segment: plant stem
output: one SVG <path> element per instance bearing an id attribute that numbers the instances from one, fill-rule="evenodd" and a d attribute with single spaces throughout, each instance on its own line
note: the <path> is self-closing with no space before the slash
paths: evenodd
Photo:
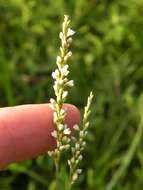
<path id="1" fill-rule="evenodd" d="M 60 152 L 56 157 L 54 161 L 55 161 L 55 166 L 56 172 L 55 176 L 56 182 L 56 190 L 57 190 L 61 189 L 59 188 L 60 184 L 59 179 L 59 171 L 60 157 L 61 157 L 60 154 Z"/>

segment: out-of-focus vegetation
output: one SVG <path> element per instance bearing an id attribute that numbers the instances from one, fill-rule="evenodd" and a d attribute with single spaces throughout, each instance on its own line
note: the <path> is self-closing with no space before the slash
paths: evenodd
<path id="1" fill-rule="evenodd" d="M 71 62 L 71 76 L 75 81 L 75 86 L 71 93 L 68 101 L 78 106 L 82 110 L 89 91 L 93 89 L 96 94 L 96 99 L 93 105 L 92 123 L 91 132 L 88 138 L 88 145 L 85 152 L 83 165 L 84 171 L 80 179 L 80 183 L 75 186 L 74 190 L 105 190 L 141 190 L 143 186 L 143 115 L 143 0 L 132 0 L 128 1 L 122 0 L 67 0 L 0 0 L 0 106 L 10 106 L 19 104 L 47 102 L 53 94 L 51 75 L 52 70 L 55 68 L 55 59 L 58 52 L 59 43 L 58 34 L 61 29 L 61 22 L 65 13 L 71 15 L 72 25 L 77 32 L 74 38 L 73 49 L 74 55 Z M 41 156 L 36 159 L 17 164 L 11 165 L 8 170 L 0 173 L 0 190 L 54 190 L 54 182 L 53 178 L 54 174 L 53 164 L 49 158 L 45 156 Z M 62 171 L 63 179 L 67 177 L 64 165 Z M 67 190 L 61 186 L 61 190 Z"/>

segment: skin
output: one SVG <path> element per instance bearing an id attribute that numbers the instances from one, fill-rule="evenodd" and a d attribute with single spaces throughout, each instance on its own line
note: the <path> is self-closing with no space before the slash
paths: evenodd
<path id="1" fill-rule="evenodd" d="M 49 104 L 36 104 L 32 105 L 23 105 L 12 107 L 0 108 L 0 169 L 4 168 L 11 163 L 24 160 L 30 159 L 42 154 L 46 153 L 47 151 L 52 150 L 56 147 L 55 139 L 51 136 L 51 132 L 54 130 L 53 117 L 53 112 L 49 106 Z M 67 109 L 67 114 L 65 118 L 65 122 L 70 128 L 72 132 L 73 125 L 79 123 L 80 119 L 80 114 L 78 109 L 74 106 L 66 103 L 63 107 Z"/>

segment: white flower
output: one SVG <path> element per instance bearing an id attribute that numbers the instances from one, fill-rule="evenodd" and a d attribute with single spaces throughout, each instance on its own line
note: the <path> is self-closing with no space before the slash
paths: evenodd
<path id="1" fill-rule="evenodd" d="M 81 161 L 83 158 L 83 156 L 81 154 L 78 159 Z"/>
<path id="2" fill-rule="evenodd" d="M 71 44 L 73 40 L 72 40 L 71 36 L 70 38 L 67 39 L 69 40 L 67 40 L 69 44 Z"/>
<path id="3" fill-rule="evenodd" d="M 58 80 L 57 84 L 58 82 L 58 85 L 63 85 L 64 81 L 65 80 L 60 79 L 62 80 Z"/>
<path id="4" fill-rule="evenodd" d="M 75 31 L 69 28 L 67 34 L 68 37 L 74 35 L 75 33 Z"/>
<path id="5" fill-rule="evenodd" d="M 60 112 L 61 115 L 65 115 L 66 111 L 65 109 L 61 109 Z"/>
<path id="6" fill-rule="evenodd" d="M 75 161 L 73 157 L 71 160 L 71 163 L 74 163 Z"/>
<path id="7" fill-rule="evenodd" d="M 84 137 L 84 132 L 82 131 L 80 131 L 80 137 Z"/>
<path id="8" fill-rule="evenodd" d="M 78 150 L 80 148 L 80 144 L 76 143 L 75 146 L 76 149 Z"/>
<path id="9" fill-rule="evenodd" d="M 86 136 L 88 133 L 86 130 L 84 134 Z"/>
<path id="10" fill-rule="evenodd" d="M 79 174 L 75 173 L 72 178 L 73 181 L 76 181 L 78 179 L 78 175 Z"/>
<path id="11" fill-rule="evenodd" d="M 76 123 L 73 127 L 76 131 L 79 131 L 79 127 Z"/>
<path id="12" fill-rule="evenodd" d="M 70 87 L 74 86 L 74 81 L 72 80 L 69 81 L 65 84 Z"/>
<path id="13" fill-rule="evenodd" d="M 51 156 L 55 153 L 52 151 L 48 151 L 48 155 Z"/>
<path id="14" fill-rule="evenodd" d="M 54 119 L 57 120 L 57 116 L 58 117 L 56 112 L 54 112 L 53 115 Z"/>
<path id="15" fill-rule="evenodd" d="M 71 133 L 70 129 L 68 128 L 67 128 L 62 132 L 66 135 L 70 135 Z"/>
<path id="16" fill-rule="evenodd" d="M 68 164 L 70 167 L 71 164 L 70 160 L 68 160 Z"/>
<path id="17" fill-rule="evenodd" d="M 63 145 L 58 148 L 61 150 L 61 151 L 65 149 L 65 146 Z"/>
<path id="18" fill-rule="evenodd" d="M 62 95 L 62 99 L 66 98 L 68 94 L 68 91 L 64 91 Z"/>
<path id="19" fill-rule="evenodd" d="M 55 129 L 52 133 L 51 131 L 51 135 L 55 138 L 57 138 L 57 131 Z"/>
<path id="20" fill-rule="evenodd" d="M 59 124 L 58 128 L 60 131 L 64 129 L 64 125 L 63 124 Z"/>
<path id="21" fill-rule="evenodd" d="M 58 85 L 57 82 L 54 82 L 53 89 L 54 87 L 55 93 L 58 89 Z"/>
<path id="22" fill-rule="evenodd" d="M 70 67 L 66 64 L 62 69 L 61 67 L 61 73 L 65 76 L 67 76 L 69 74 L 68 67 Z"/>
<path id="23" fill-rule="evenodd" d="M 68 59 L 68 58 L 72 56 L 72 52 L 70 51 L 65 55 L 64 59 L 65 63 Z"/>
<path id="24" fill-rule="evenodd" d="M 86 142 L 84 140 L 82 143 L 83 148 L 86 144 Z"/>
<path id="25" fill-rule="evenodd" d="M 75 148 L 72 147 L 72 153 L 75 153 Z"/>
<path id="26" fill-rule="evenodd" d="M 55 104 L 57 102 L 52 98 L 51 97 L 50 102 L 51 104 Z"/>
<path id="27" fill-rule="evenodd" d="M 62 32 L 59 33 L 59 37 L 62 41 L 63 40 L 63 36 L 64 36 Z"/>
<path id="28" fill-rule="evenodd" d="M 59 62 L 60 64 L 62 60 L 60 56 L 57 56 L 56 62 L 59 64 Z"/>
<path id="29" fill-rule="evenodd" d="M 88 121 L 85 125 L 86 129 L 87 128 L 89 127 L 89 123 Z"/>
<path id="30" fill-rule="evenodd" d="M 60 74 L 58 69 L 56 69 L 55 72 L 52 72 L 52 77 L 53 79 L 57 79 L 59 77 L 59 73 Z"/>
<path id="31" fill-rule="evenodd" d="M 82 173 L 82 169 L 77 169 L 77 173 L 80 174 Z"/>

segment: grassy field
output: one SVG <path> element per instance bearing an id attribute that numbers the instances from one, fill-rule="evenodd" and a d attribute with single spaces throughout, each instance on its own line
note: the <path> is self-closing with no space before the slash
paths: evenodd
<path id="1" fill-rule="evenodd" d="M 79 183 L 73 188 L 76 190 L 142 190 L 143 184 L 143 87 L 143 0 L 68 0 L 0 0 L 0 107 L 22 104 L 48 102 L 49 98 L 53 96 L 51 73 L 55 67 L 55 62 L 59 47 L 59 43 L 58 34 L 61 29 L 61 24 L 64 14 L 69 14 L 72 21 L 72 27 L 76 32 L 73 43 L 73 56 L 71 62 L 71 78 L 75 80 L 75 87 L 71 90 L 68 102 L 75 104 L 82 111 L 84 105 L 89 91 L 92 90 L 96 95 L 92 108 L 93 111 L 91 119 L 92 124 L 88 138 L 88 145 L 84 154 L 84 158 L 83 165 L 84 171 Z M 8 170 L 4 171 L 0 173 L 0 190 L 54 190 L 53 167 L 52 161 L 46 156 L 39 156 L 38 158 L 9 166 Z M 66 178 L 67 174 L 63 165 L 62 170 L 62 178 Z M 62 187 L 61 190 L 67 190 Z"/>

